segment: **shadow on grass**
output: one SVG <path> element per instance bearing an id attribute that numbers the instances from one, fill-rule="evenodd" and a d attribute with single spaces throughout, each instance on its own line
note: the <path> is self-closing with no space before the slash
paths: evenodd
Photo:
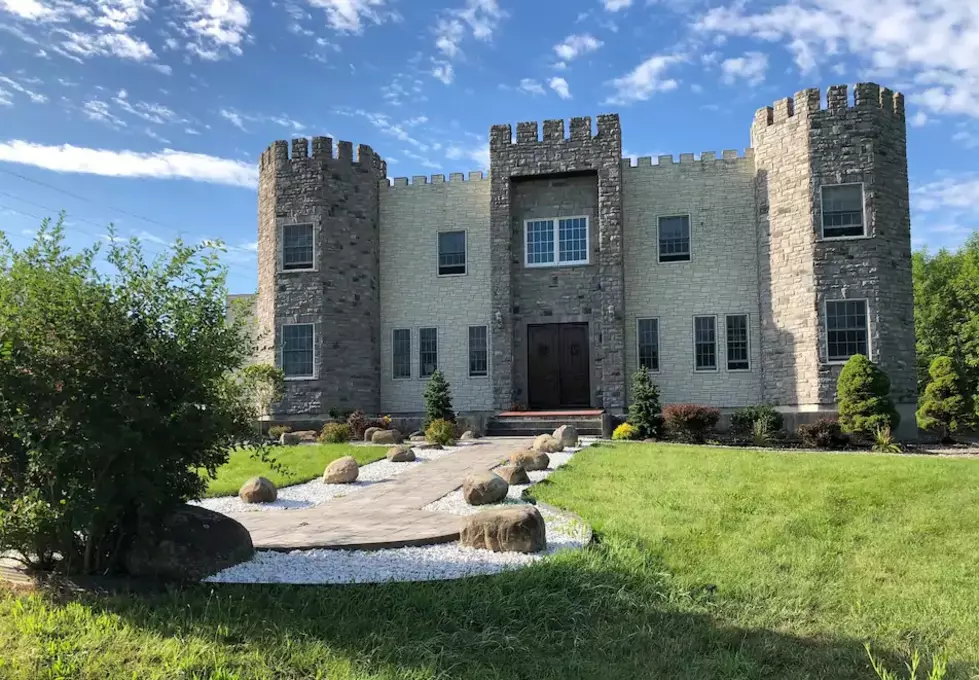
<path id="1" fill-rule="evenodd" d="M 860 639 L 806 639 L 767 630 L 754 630 L 725 626 L 710 615 L 712 592 L 706 587 L 695 593 L 677 593 L 663 570 L 640 545 L 608 537 L 583 552 L 562 555 L 541 565 L 508 574 L 455 581 L 348 586 L 307 586 L 201 585 L 163 593 L 70 596 L 75 603 L 116 614 L 148 639 L 123 667 L 129 677 L 140 677 L 141 664 L 149 664 L 164 677 L 178 677 L 168 665 L 178 663 L 152 647 L 161 637 L 214 651 L 179 661 L 180 677 L 231 680 L 250 678 L 437 678 L 441 680 L 606 678 L 616 680 L 636 678 L 721 679 L 727 680 L 875 678 Z M 892 654 L 874 650 L 892 670 L 903 669 L 903 661 Z M 96 643 L 102 652 L 113 647 L 112 637 Z M 965 677 L 965 667 L 950 672 L 949 678 Z"/>

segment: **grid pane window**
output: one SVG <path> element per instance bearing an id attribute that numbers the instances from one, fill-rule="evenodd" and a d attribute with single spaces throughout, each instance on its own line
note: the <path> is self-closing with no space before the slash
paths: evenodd
<path id="1" fill-rule="evenodd" d="M 285 377 L 312 377 L 314 359 L 313 355 L 314 333 L 313 324 L 301 324 L 282 326 L 281 367 Z"/>
<path id="2" fill-rule="evenodd" d="M 749 352 L 748 315 L 732 315 L 726 317 L 727 355 L 727 370 L 749 370 L 750 366 Z"/>
<path id="3" fill-rule="evenodd" d="M 587 218 L 583 217 L 559 219 L 559 262 L 566 263 L 583 263 L 588 261 L 588 227 Z"/>
<path id="4" fill-rule="evenodd" d="M 453 231 L 438 233 L 438 275 L 466 274 L 466 235 L 464 231 Z"/>
<path id="5" fill-rule="evenodd" d="M 430 377 L 438 367 L 438 345 L 437 328 L 421 328 L 419 331 L 419 373 L 420 377 Z"/>
<path id="6" fill-rule="evenodd" d="M 716 370 L 717 366 L 716 351 L 716 320 L 712 315 L 702 317 L 695 317 L 694 322 L 695 346 L 695 370 Z"/>
<path id="7" fill-rule="evenodd" d="M 637 340 L 639 364 L 648 370 L 655 371 L 659 371 L 659 358 L 658 353 L 659 349 L 658 338 L 658 319 L 639 319 L 637 327 Z"/>
<path id="8" fill-rule="evenodd" d="M 486 376 L 488 372 L 487 331 L 487 326 L 474 326 L 469 328 L 469 375 L 475 377 Z"/>
<path id="9" fill-rule="evenodd" d="M 393 379 L 403 379 L 411 377 L 411 334 L 410 329 L 395 329 L 393 332 Z"/>
<path id="10" fill-rule="evenodd" d="M 855 354 L 868 355 L 868 332 L 867 303 L 864 299 L 857 301 L 837 301 L 827 302 L 826 309 L 827 343 L 829 361 L 844 361 Z"/>
<path id="11" fill-rule="evenodd" d="M 526 223 L 526 264 L 530 265 L 541 264 L 549 264 L 554 262 L 554 220 L 533 220 Z"/>
<path id="12" fill-rule="evenodd" d="M 689 215 L 681 216 L 659 217 L 659 244 L 659 262 L 690 261 L 690 224 Z"/>
<path id="13" fill-rule="evenodd" d="M 827 186 L 822 188 L 822 226 L 824 238 L 833 238 L 859 236 L 864 236 L 863 214 L 864 210 L 863 187 L 857 183 L 852 185 Z"/>
<path id="14" fill-rule="evenodd" d="M 299 224 L 297 225 L 284 225 L 282 232 L 282 266 L 284 270 L 309 269 L 313 268 L 313 224 Z"/>

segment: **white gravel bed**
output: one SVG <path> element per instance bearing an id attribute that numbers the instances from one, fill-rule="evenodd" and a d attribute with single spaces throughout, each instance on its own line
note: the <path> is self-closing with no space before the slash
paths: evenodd
<path id="1" fill-rule="evenodd" d="M 226 514 L 245 512 L 257 512 L 296 509 L 313 507 L 332 499 L 341 497 L 373 485 L 378 482 L 388 480 L 421 464 L 462 450 L 465 447 L 447 447 L 442 450 L 415 450 L 416 461 L 394 463 L 383 459 L 360 467 L 357 481 L 349 484 L 326 484 L 319 478 L 303 483 L 279 488 L 277 500 L 271 503 L 245 503 L 236 496 L 224 496 L 189 502 L 195 505 Z"/>

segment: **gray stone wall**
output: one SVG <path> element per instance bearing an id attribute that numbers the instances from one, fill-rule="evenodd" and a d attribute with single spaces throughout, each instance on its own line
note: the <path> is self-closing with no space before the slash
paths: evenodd
<path id="1" fill-rule="evenodd" d="M 592 388 L 595 405 L 618 411 L 625 406 L 624 303 L 622 253 L 621 161 L 621 132 L 618 115 L 600 115 L 597 121 L 597 134 L 593 134 L 590 118 L 573 118 L 570 124 L 570 135 L 566 138 L 564 120 L 545 120 L 542 140 L 536 122 L 519 122 L 515 142 L 510 124 L 493 126 L 490 133 L 491 183 L 492 378 L 494 407 L 505 408 L 525 400 L 525 369 L 515 365 L 515 358 L 525 344 L 527 318 L 516 319 L 540 282 L 552 279 L 525 278 L 522 256 L 522 221 L 519 228 L 520 238 L 514 241 L 514 223 L 535 202 L 561 201 L 562 186 L 538 184 L 539 188 L 517 189 L 513 178 L 593 172 L 596 201 L 595 237 L 589 248 L 596 257 L 597 275 L 589 273 L 595 265 L 588 266 L 582 274 L 571 273 L 572 267 L 547 268 L 541 276 L 556 275 L 577 288 L 582 277 L 596 276 L 586 300 L 561 302 L 550 291 L 537 311 L 541 319 L 550 303 L 552 314 L 586 316 L 592 338 L 599 339 L 589 348 L 593 374 Z"/>
<path id="2" fill-rule="evenodd" d="M 314 378 L 289 380 L 277 411 L 292 415 L 324 415 L 330 408 L 361 409 L 375 414 L 379 409 L 380 320 L 378 184 L 386 174 L 385 164 L 368 146 L 360 145 L 355 160 L 351 143 L 340 141 L 334 158 L 332 139 L 320 137 L 312 139 L 312 155 L 307 139 L 294 139 L 291 152 L 286 141 L 275 142 L 262 156 L 260 164 L 259 249 L 259 325 L 271 331 L 275 348 L 279 348 L 282 324 L 314 323 Z M 314 235 L 314 269 L 310 271 L 281 271 L 279 238 L 283 225 L 312 222 Z"/>

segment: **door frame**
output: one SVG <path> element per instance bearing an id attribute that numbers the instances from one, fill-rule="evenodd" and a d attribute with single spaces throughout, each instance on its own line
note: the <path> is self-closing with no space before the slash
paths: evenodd
<path id="1" fill-rule="evenodd" d="M 527 408 L 531 409 L 532 395 L 531 365 L 533 360 L 530 339 L 533 328 L 546 326 L 557 327 L 563 327 L 576 326 L 584 329 L 585 351 L 585 369 L 584 374 L 587 381 L 585 392 L 587 396 L 587 402 L 580 404 L 561 404 L 546 408 L 560 409 L 591 408 L 591 385 L 593 377 L 592 373 L 591 348 L 591 330 L 589 321 L 569 321 L 562 322 L 526 323 L 524 332 L 526 345 L 526 382 Z M 560 369 L 561 359 L 559 354 L 558 363 L 558 400 L 562 402 L 561 375 Z M 558 329 L 554 351 L 560 352 L 561 347 L 560 328 Z"/>

